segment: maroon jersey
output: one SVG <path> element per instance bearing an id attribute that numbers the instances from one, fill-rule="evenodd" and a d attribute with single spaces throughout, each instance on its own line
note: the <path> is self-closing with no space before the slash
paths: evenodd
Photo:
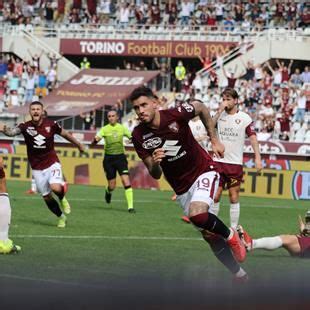
<path id="1" fill-rule="evenodd" d="M 166 156 L 160 164 L 165 177 L 173 189 L 177 194 L 182 194 L 189 190 L 196 179 L 202 174 L 211 170 L 215 170 L 216 164 L 205 150 L 199 144 L 193 136 L 189 126 L 187 122 L 195 116 L 194 107 L 190 104 L 184 103 L 176 108 L 168 110 L 163 110 L 159 111 L 160 115 L 160 125 L 158 129 L 152 129 L 141 123 L 134 130 L 132 136 L 132 140 L 137 153 L 142 160 L 152 155 L 153 151 L 158 148 L 164 148 Z"/>
<path id="2" fill-rule="evenodd" d="M 300 256 L 306 258 L 310 258 L 310 237 L 306 236 L 301 236 L 299 235 L 297 236 L 298 240 L 301 250 Z"/>
<path id="3" fill-rule="evenodd" d="M 60 162 L 54 148 L 54 134 L 60 134 L 62 129 L 56 122 L 47 119 L 43 119 L 42 125 L 37 126 L 32 123 L 32 121 L 25 122 L 18 125 L 24 137 L 27 148 L 27 153 L 29 162 L 32 168 L 36 170 L 41 170 L 45 169 L 49 167 L 56 162 Z"/>

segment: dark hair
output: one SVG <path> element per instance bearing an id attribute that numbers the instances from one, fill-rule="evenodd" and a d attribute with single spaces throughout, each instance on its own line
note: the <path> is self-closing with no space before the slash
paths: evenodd
<path id="1" fill-rule="evenodd" d="M 107 116 L 110 112 L 114 112 L 118 117 L 118 113 L 117 110 L 113 109 L 112 109 L 108 111 L 107 112 Z"/>
<path id="2" fill-rule="evenodd" d="M 239 96 L 236 90 L 232 88 L 228 88 L 230 87 L 226 88 L 225 88 L 221 95 L 223 98 L 224 94 L 225 96 L 229 96 L 233 98 L 234 99 L 238 99 L 239 97 Z"/>
<path id="3" fill-rule="evenodd" d="M 158 98 L 153 92 L 150 88 L 143 86 L 136 88 L 131 94 L 129 97 L 129 100 L 132 102 L 142 96 L 146 96 L 145 97 L 158 99 Z"/>
<path id="4" fill-rule="evenodd" d="M 29 108 L 34 105 L 40 105 L 43 109 L 43 104 L 39 101 L 34 101 L 30 103 Z"/>

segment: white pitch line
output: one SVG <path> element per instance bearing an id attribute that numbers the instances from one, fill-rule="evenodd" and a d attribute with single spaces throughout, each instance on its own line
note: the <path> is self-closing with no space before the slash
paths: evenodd
<path id="1" fill-rule="evenodd" d="M 0 278 L 7 278 L 11 279 L 28 281 L 37 282 L 41 282 L 58 285 L 64 285 L 80 287 L 88 288 L 86 287 L 93 288 L 103 288 L 103 286 L 97 285 L 86 284 L 80 283 L 63 281 L 50 279 L 35 278 L 31 277 L 21 276 L 10 274 L 1 274 L 0 272 Z"/>
<path id="2" fill-rule="evenodd" d="M 28 235 L 18 234 L 16 235 L 11 235 L 12 238 L 23 238 L 44 239 L 97 239 L 118 240 L 154 240 L 175 241 L 200 241 L 204 240 L 201 238 L 175 237 L 159 237 L 153 236 L 155 237 L 149 236 L 151 237 L 143 236 L 115 236 L 93 235 L 77 235 L 73 236 L 67 235 Z"/>
<path id="3" fill-rule="evenodd" d="M 245 208 L 264 208 L 283 209 L 291 209 L 294 207 L 290 206 L 277 206 L 267 205 L 248 203 L 250 204 L 243 204 L 244 209 Z M 83 198 L 69 198 L 69 201 L 85 201 L 98 202 L 102 202 L 105 200 L 101 199 Z M 12 197 L 13 199 L 30 200 L 39 200 L 43 199 L 39 196 L 35 197 L 29 197 L 19 196 L 17 197 Z M 133 202 L 139 204 L 146 203 L 153 203 L 156 201 L 154 200 L 136 200 Z M 113 202 L 123 202 L 126 200 L 120 199 L 113 199 Z M 162 204 L 166 203 L 163 199 Z M 167 202 L 171 203 L 168 199 Z M 178 206 L 177 202 L 175 206 Z M 305 210 L 307 209 L 305 206 Z"/>

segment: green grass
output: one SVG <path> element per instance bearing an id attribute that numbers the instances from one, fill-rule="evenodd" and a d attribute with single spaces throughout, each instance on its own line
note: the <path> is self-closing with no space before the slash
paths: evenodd
<path id="1" fill-rule="evenodd" d="M 24 194 L 30 184 L 23 182 L 8 182 L 10 196 L 13 213 L 10 234 L 15 243 L 22 246 L 22 252 L 18 255 L 0 256 L 0 277 L 32 279 L 94 285 L 109 281 L 125 281 L 129 278 L 159 278 L 165 280 L 187 281 L 198 278 L 206 279 L 216 282 L 218 278 L 230 279 L 230 275 L 226 270 L 215 258 L 206 243 L 200 239 L 200 235 L 192 226 L 181 221 L 182 212 L 176 203 L 170 200 L 171 192 L 164 192 L 145 190 L 134 190 L 136 214 L 128 214 L 123 189 L 117 189 L 113 194 L 112 202 L 109 206 L 103 202 L 104 190 L 98 187 L 70 185 L 67 197 L 72 207 L 72 214 L 68 216 L 68 224 L 66 229 L 57 229 L 56 224 L 57 220 L 47 209 L 43 201 L 38 195 L 30 196 Z M 254 236 L 258 237 L 297 232 L 297 214 L 304 215 L 310 202 L 241 197 L 241 223 Z M 293 273 L 309 269 L 309 261 L 290 257 L 285 250 L 280 249 L 272 252 L 259 251 L 249 254 L 244 266 L 253 279 L 272 280 L 285 270 L 289 273 Z M 228 216 L 228 199 L 224 196 L 220 216 L 227 224 Z"/>

